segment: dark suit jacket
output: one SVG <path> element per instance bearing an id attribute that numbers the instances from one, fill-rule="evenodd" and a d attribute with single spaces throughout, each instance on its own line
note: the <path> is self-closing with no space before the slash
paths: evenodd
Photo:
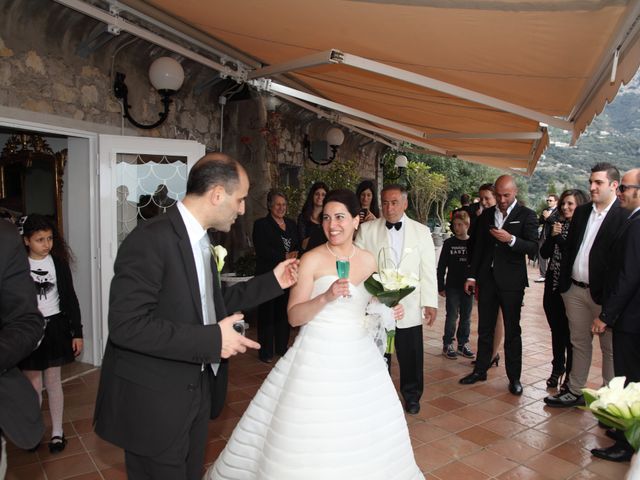
<path id="1" fill-rule="evenodd" d="M 624 223 L 613 244 L 605 283 L 601 318 L 617 332 L 640 333 L 640 210 Z"/>
<path id="2" fill-rule="evenodd" d="M 596 304 L 601 304 L 604 285 L 604 280 L 612 244 L 618 231 L 629 214 L 618 205 L 620 201 L 616 200 L 605 217 L 597 234 L 589 254 L 589 281 L 591 297 Z M 590 202 L 577 207 L 572 218 L 563 253 L 561 264 L 559 289 L 562 294 L 571 287 L 571 277 L 573 266 L 584 237 L 589 217 L 592 211 L 593 202 Z"/>
<path id="3" fill-rule="evenodd" d="M 187 231 L 177 207 L 171 207 L 166 213 L 136 228 L 122 243 L 116 259 L 110 293 L 109 336 L 103 361 L 94 419 L 96 432 L 104 439 L 138 455 L 154 457 L 170 446 L 186 422 L 203 364 L 220 362 L 221 335 L 219 325 L 203 325 L 202 312 L 196 268 Z M 272 272 L 227 289 L 223 294 L 219 286 L 217 270 L 212 267 L 216 318 L 222 319 L 232 312 L 251 307 L 283 293 Z M 212 419 L 221 411 L 226 393 L 228 365 L 223 359 L 212 387 Z"/>
<path id="4" fill-rule="evenodd" d="M 536 255 L 538 247 L 537 240 L 537 231 L 538 221 L 534 211 L 521 205 L 516 205 L 506 219 L 502 228 L 516 237 L 516 241 L 513 247 L 498 241 L 489 233 L 489 227 L 494 224 L 495 206 L 485 210 L 478 219 L 471 259 L 469 277 L 476 279 L 481 290 L 483 281 L 492 275 L 499 290 L 508 291 L 524 290 L 528 285 L 526 262 L 526 255 L 532 257 Z"/>
<path id="5" fill-rule="evenodd" d="M 300 250 L 299 232 L 296 223 L 292 220 L 288 218 L 284 217 L 286 232 L 282 230 L 270 214 L 265 217 L 258 219 L 254 222 L 252 237 L 256 254 L 256 273 L 259 274 L 267 272 L 271 270 L 279 263 L 285 259 L 286 252 L 282 240 L 282 234 L 291 239 L 291 244 L 288 252 Z"/>
<path id="6" fill-rule="evenodd" d="M 44 321 L 37 307 L 36 292 L 35 286 L 29 272 L 29 266 L 24 246 L 14 225 L 0 220 L 0 298 L 0 431 L 20 448 L 31 448 L 39 442 L 44 432 L 38 397 L 30 382 L 26 378 L 15 366 L 35 349 L 44 332 Z"/>

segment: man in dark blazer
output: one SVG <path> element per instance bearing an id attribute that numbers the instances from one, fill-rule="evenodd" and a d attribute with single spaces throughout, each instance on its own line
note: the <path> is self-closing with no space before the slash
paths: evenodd
<path id="1" fill-rule="evenodd" d="M 0 299 L 0 441 L 2 445 L 0 452 L 0 478 L 4 478 L 6 467 L 5 441 L 3 437 L 7 437 L 17 446 L 26 449 L 36 446 L 44 433 L 44 425 L 42 419 L 38 396 L 30 382 L 15 366 L 36 348 L 44 333 L 44 320 L 37 307 L 35 285 L 29 273 L 29 266 L 24 245 L 14 225 L 6 221 L 0 221 Z"/>
<path id="2" fill-rule="evenodd" d="M 614 240 L 606 276 L 601 314 L 592 322 L 592 331 L 594 335 L 600 335 L 610 328 L 612 332 L 614 371 L 615 376 L 626 376 L 626 382 L 640 382 L 640 316 L 640 231 L 640 169 L 636 168 L 626 173 L 618 186 L 617 196 L 621 206 L 629 216 Z M 634 451 L 622 433 L 609 430 L 607 434 L 615 437 L 615 442 L 611 447 L 591 449 L 592 454 L 597 457 L 613 461 L 630 461 Z"/>
<path id="3" fill-rule="evenodd" d="M 605 274 L 610 257 L 613 240 L 628 215 L 620 206 L 615 193 L 620 180 L 620 174 L 616 167 L 608 163 L 599 163 L 592 168 L 589 181 L 590 185 L 591 201 L 576 208 L 570 224 L 560 267 L 559 289 L 563 299 L 568 320 L 572 347 L 572 368 L 563 388 L 556 394 L 545 398 L 543 402 L 552 407 L 570 407 L 584 405 L 582 390 L 585 386 L 591 364 L 593 336 L 591 330 L 592 320 L 600 314 L 605 281 Z M 611 331 L 606 331 L 600 335 L 599 343 L 602 353 L 602 371 L 604 383 L 608 383 L 613 377 L 613 357 Z"/>
<path id="4" fill-rule="evenodd" d="M 471 384 L 487 379 L 487 371 L 492 360 L 494 332 L 499 308 L 502 310 L 505 330 L 504 348 L 506 369 L 509 380 L 509 391 L 515 395 L 521 395 L 523 390 L 520 381 L 522 365 L 522 348 L 520 322 L 521 308 L 525 289 L 528 285 L 526 255 L 535 256 L 537 251 L 537 219 L 534 211 L 518 204 L 516 197 L 517 187 L 514 178 L 508 175 L 503 175 L 496 180 L 495 189 L 497 204 L 484 212 L 478 219 L 475 244 L 472 253 L 469 278 L 465 284 L 466 294 L 472 294 L 477 283 L 479 290 L 478 308 L 479 320 L 478 352 L 474 371 L 460 380 L 461 384 Z"/>
<path id="5" fill-rule="evenodd" d="M 223 154 L 209 154 L 198 161 L 189 174 L 186 197 L 167 212 L 136 228 L 122 243 L 116 259 L 110 293 L 109 336 L 103 362 L 95 413 L 95 429 L 100 437 L 124 449 L 127 472 L 129 480 L 195 480 L 201 477 L 207 433 L 208 419 L 217 416 L 222 408 L 227 386 L 227 358 L 260 345 L 236 333 L 233 325 L 243 319 L 241 313 L 227 314 L 251 307 L 279 295 L 294 283 L 297 275 L 297 261 L 292 259 L 281 263 L 273 270 L 250 281 L 221 291 L 207 232 L 209 228 L 227 233 L 238 215 L 242 215 L 249 185 L 247 173 L 236 161 Z"/>

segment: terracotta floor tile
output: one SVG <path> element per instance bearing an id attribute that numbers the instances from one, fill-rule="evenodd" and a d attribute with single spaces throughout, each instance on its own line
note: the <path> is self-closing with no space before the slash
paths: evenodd
<path id="1" fill-rule="evenodd" d="M 30 452 L 18 449 L 11 451 L 7 448 L 8 463 L 8 467 L 11 469 L 15 467 L 19 467 L 32 464 L 39 462 L 39 456 L 34 452 Z"/>
<path id="2" fill-rule="evenodd" d="M 465 464 L 486 474 L 491 477 L 497 476 L 518 466 L 516 463 L 504 458 L 504 457 L 488 450 L 482 450 L 466 457 L 461 460 Z"/>
<path id="3" fill-rule="evenodd" d="M 439 468 L 432 472 L 433 474 L 442 479 L 453 479 L 476 480 L 480 480 L 489 479 L 488 475 L 477 470 L 461 462 L 456 461 Z"/>
<path id="4" fill-rule="evenodd" d="M 489 397 L 483 394 L 473 390 L 467 389 L 457 391 L 455 395 L 455 399 L 459 401 L 469 405 L 476 404 L 485 400 L 489 398 Z"/>
<path id="5" fill-rule="evenodd" d="M 483 448 L 478 444 L 465 439 L 457 435 L 449 435 L 451 436 L 444 437 L 429 443 L 429 445 L 440 450 L 448 453 L 452 459 L 460 459 Z"/>
<path id="6" fill-rule="evenodd" d="M 44 442 L 38 450 L 37 454 L 41 461 L 44 462 L 54 459 L 62 458 L 78 454 L 84 452 L 84 448 L 80 440 L 77 436 L 72 437 L 67 437 L 67 444 L 64 450 L 60 452 L 54 454 L 50 453 L 48 446 L 48 442 Z"/>
<path id="7" fill-rule="evenodd" d="M 574 464 L 547 453 L 544 453 L 532 458 L 525 462 L 525 465 L 541 474 L 546 476 L 553 480 L 561 480 L 569 477 L 581 469 L 581 468 Z"/>
<path id="8" fill-rule="evenodd" d="M 570 477 L 570 480 L 607 480 L 603 477 L 594 472 L 591 472 L 587 470 L 582 470 Z"/>
<path id="9" fill-rule="evenodd" d="M 115 465 L 124 463 L 124 451 L 118 447 L 112 446 L 100 448 L 90 452 L 90 455 L 96 465 L 100 470 L 109 468 Z"/>
<path id="10" fill-rule="evenodd" d="M 44 471 L 40 463 L 32 463 L 32 464 L 20 466 L 13 467 L 9 467 L 7 471 L 6 480 L 44 480 L 46 479 Z"/>
<path id="11" fill-rule="evenodd" d="M 495 398 L 492 398 L 485 401 L 476 404 L 473 406 L 492 413 L 497 415 L 501 415 L 509 412 L 514 409 L 514 405 L 502 401 Z"/>
<path id="12" fill-rule="evenodd" d="M 79 436 L 80 441 L 84 446 L 85 450 L 90 451 L 100 448 L 107 448 L 113 445 L 102 439 L 94 432 L 89 432 Z"/>
<path id="13" fill-rule="evenodd" d="M 549 480 L 548 477 L 542 475 L 538 472 L 527 467 L 523 465 L 521 465 L 497 477 L 500 480 Z"/>
<path id="14" fill-rule="evenodd" d="M 449 413 L 433 418 L 429 420 L 429 423 L 450 432 L 457 432 L 469 428 L 474 424 L 472 422 L 461 417 L 450 413 Z"/>
<path id="15" fill-rule="evenodd" d="M 427 401 L 428 405 L 431 405 L 444 411 L 450 411 L 458 409 L 462 407 L 466 406 L 466 404 L 448 396 L 444 396 L 428 402 Z"/>
<path id="16" fill-rule="evenodd" d="M 519 441 L 510 438 L 490 445 L 486 448 L 504 457 L 517 463 L 522 463 L 531 458 L 541 453 L 541 450 L 538 449 Z"/>
<path id="17" fill-rule="evenodd" d="M 91 473 L 78 475 L 78 476 L 69 477 L 64 480 L 102 480 L 103 478 L 100 473 L 96 472 Z"/>
<path id="18" fill-rule="evenodd" d="M 424 399 L 421 403 L 421 408 L 420 412 L 413 417 L 419 418 L 424 420 L 428 419 L 444 414 L 445 410 L 442 409 L 424 402 Z"/>
<path id="19" fill-rule="evenodd" d="M 429 472 L 445 465 L 452 460 L 448 452 L 445 452 L 428 444 L 419 447 L 414 450 L 415 459 L 418 466 L 423 472 Z"/>
<path id="20" fill-rule="evenodd" d="M 596 458 L 588 467 L 588 470 L 601 476 L 608 480 L 620 480 L 624 478 L 629 468 L 629 462 L 617 463 L 599 459 Z"/>
<path id="21" fill-rule="evenodd" d="M 122 464 L 100 471 L 105 480 L 127 480 L 126 470 L 124 464 Z"/>
<path id="22" fill-rule="evenodd" d="M 430 442 L 449 435 L 451 433 L 446 430 L 436 427 L 427 423 L 422 423 L 418 424 L 414 424 L 409 427 L 409 432 L 410 436 L 415 438 L 425 443 L 429 443 Z"/>
<path id="23" fill-rule="evenodd" d="M 584 448 L 577 442 L 566 442 L 556 447 L 548 450 L 548 453 L 569 462 L 581 467 L 585 467 L 593 462 L 593 457 L 590 452 L 590 451 Z"/>
<path id="24" fill-rule="evenodd" d="M 42 464 L 47 476 L 47 480 L 58 480 L 86 473 L 97 471 L 95 466 L 87 453 L 81 453 L 73 456 L 63 458 L 50 460 Z"/>
<path id="25" fill-rule="evenodd" d="M 529 427 L 534 427 L 546 421 L 547 418 L 538 414 L 524 409 L 520 409 L 512 412 L 504 417 L 508 419 Z"/>
<path id="26" fill-rule="evenodd" d="M 205 452 L 205 463 L 213 463 L 218 457 L 224 448 L 226 444 L 225 440 L 219 439 L 221 440 L 214 440 L 213 442 L 209 442 L 206 447 Z"/>
<path id="27" fill-rule="evenodd" d="M 457 435 L 466 440 L 470 441 L 479 445 L 484 446 L 494 443 L 503 439 L 504 437 L 492 431 L 479 426 L 475 426 L 457 433 Z"/>
<path id="28" fill-rule="evenodd" d="M 555 437 L 565 440 L 569 440 L 578 436 L 582 431 L 578 428 L 568 424 L 557 422 L 553 417 L 547 421 L 537 425 L 534 428 L 539 431 L 543 432 Z"/>
<path id="29" fill-rule="evenodd" d="M 452 412 L 453 414 L 470 421 L 476 424 L 484 422 L 488 420 L 496 417 L 498 415 L 476 408 L 475 405 L 461 408 Z"/>
<path id="30" fill-rule="evenodd" d="M 540 431 L 533 429 L 528 429 L 513 436 L 512 438 L 522 442 L 534 448 L 536 448 L 542 451 L 550 449 L 562 443 L 562 441 Z"/>
<path id="31" fill-rule="evenodd" d="M 498 417 L 481 424 L 482 427 L 492 431 L 504 437 L 509 437 L 527 429 L 527 427 L 519 423 L 509 420 L 504 417 Z"/>

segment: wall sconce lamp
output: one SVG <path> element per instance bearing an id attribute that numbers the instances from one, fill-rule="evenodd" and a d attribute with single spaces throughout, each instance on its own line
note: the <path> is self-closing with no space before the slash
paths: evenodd
<path id="1" fill-rule="evenodd" d="M 132 117 L 129 111 L 130 106 L 128 103 L 128 90 L 125 82 L 125 74 L 118 72 L 116 74 L 113 89 L 115 97 L 122 100 L 124 111 L 123 117 L 129 120 L 130 123 L 139 128 L 144 129 L 152 129 L 161 125 L 168 117 L 171 101 L 170 97 L 180 89 L 184 80 L 184 71 L 180 63 L 170 57 L 160 57 L 153 62 L 149 69 L 149 78 L 151 83 L 161 96 L 164 111 L 159 114 L 159 119 L 155 123 L 146 125 L 138 122 Z"/>
<path id="2" fill-rule="evenodd" d="M 343 144 L 345 137 L 343 131 L 336 127 L 331 127 L 326 134 L 326 141 L 317 141 L 311 142 L 307 136 L 305 136 L 304 145 L 304 150 L 308 159 L 318 165 L 328 165 L 335 159 L 339 148 Z M 316 160 L 316 158 L 320 158 L 320 160 Z M 329 155 L 329 148 L 331 153 Z"/>
<path id="3" fill-rule="evenodd" d="M 408 158 L 404 155 L 401 154 L 396 157 L 394 163 L 395 168 L 398 173 L 390 175 L 388 174 L 384 176 L 387 178 L 393 180 L 397 180 L 401 178 L 404 174 L 408 165 Z"/>

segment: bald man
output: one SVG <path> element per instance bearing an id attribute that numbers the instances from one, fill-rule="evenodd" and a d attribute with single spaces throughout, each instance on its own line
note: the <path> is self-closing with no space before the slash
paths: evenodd
<path id="1" fill-rule="evenodd" d="M 595 335 L 601 335 L 608 329 L 612 330 L 614 376 L 625 376 L 627 382 L 640 382 L 640 313 L 640 233 L 640 167 L 626 172 L 617 188 L 617 198 L 628 217 L 618 232 L 611 249 L 605 283 L 601 314 L 593 320 L 591 331 Z M 621 432 L 612 432 L 608 434 L 615 437 L 615 442 L 611 447 L 591 449 L 593 456 L 612 461 L 629 461 L 634 452 Z"/>
<path id="2" fill-rule="evenodd" d="M 298 262 L 294 259 L 282 262 L 272 271 L 256 277 L 249 282 L 221 291 L 207 229 L 228 232 L 238 216 L 244 214 L 249 181 L 246 171 L 238 162 L 223 154 L 210 154 L 199 160 L 189 172 L 186 197 L 166 212 L 138 226 L 122 243 L 115 262 L 109 305 L 109 336 L 103 362 L 94 418 L 97 435 L 124 449 L 128 480 L 199 480 L 202 474 L 209 418 L 215 418 L 222 409 L 226 392 L 228 366 L 226 358 L 260 346 L 234 331 L 234 324 L 242 320 L 242 314 L 227 314 L 250 308 L 279 295 L 296 281 Z"/>
<path id="3" fill-rule="evenodd" d="M 526 254 L 533 258 L 537 251 L 537 218 L 534 211 L 518 204 L 516 196 L 518 191 L 514 178 L 509 175 L 502 175 L 495 181 L 496 206 L 486 209 L 478 219 L 476 233 L 476 239 L 472 253 L 469 278 L 465 284 L 465 291 L 471 295 L 477 286 L 479 290 L 478 306 L 479 322 L 478 352 L 474 371 L 460 380 L 460 384 L 473 384 L 487 379 L 487 371 L 492 361 L 494 332 L 499 308 L 503 313 L 505 336 L 504 345 L 506 370 L 509 381 L 508 389 L 514 395 L 521 395 L 523 390 L 520 381 L 522 365 L 522 348 L 520 322 L 521 308 L 525 289 L 528 285 Z"/>

